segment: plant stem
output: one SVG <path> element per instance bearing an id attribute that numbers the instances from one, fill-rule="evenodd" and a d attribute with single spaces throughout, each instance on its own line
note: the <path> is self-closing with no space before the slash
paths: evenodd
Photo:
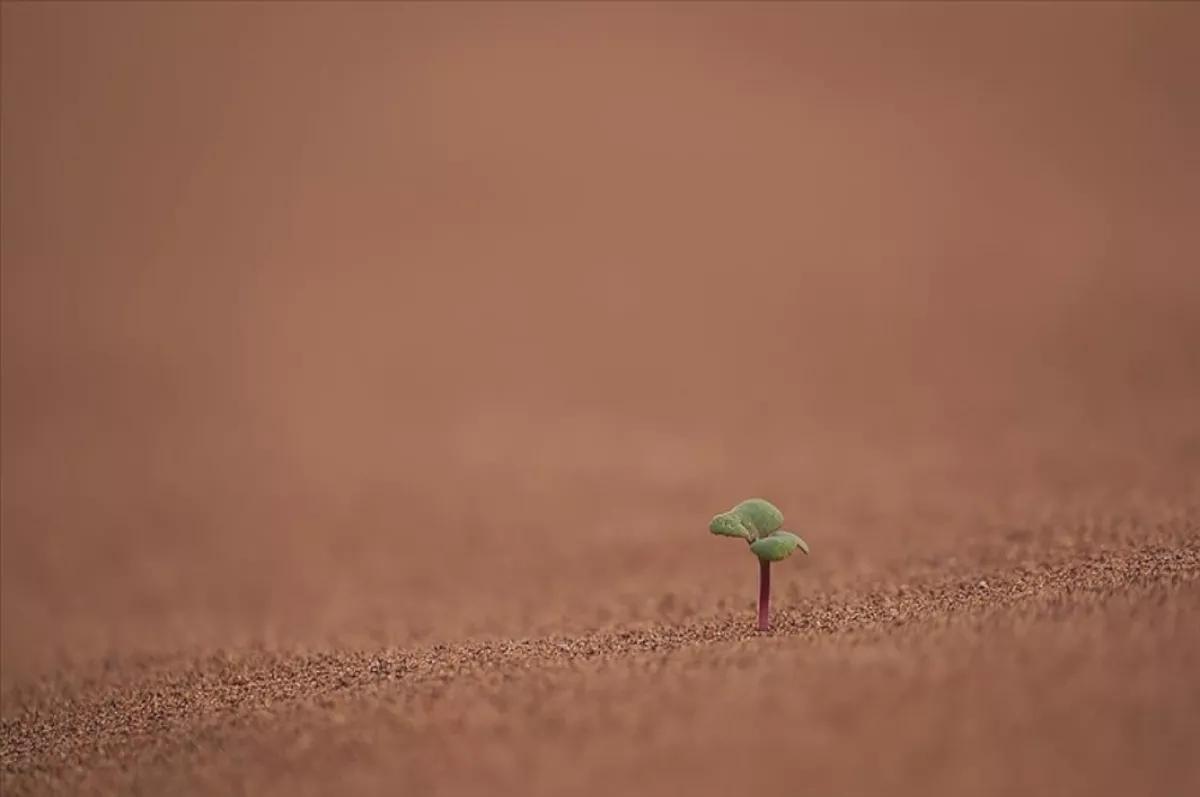
<path id="1" fill-rule="evenodd" d="M 766 560 L 760 560 L 760 586 L 758 604 L 758 630 L 763 633 L 769 629 L 770 585 L 770 562 Z"/>

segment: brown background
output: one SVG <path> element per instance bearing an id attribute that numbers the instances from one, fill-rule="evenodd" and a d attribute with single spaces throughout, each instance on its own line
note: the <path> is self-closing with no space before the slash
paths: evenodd
<path id="1" fill-rule="evenodd" d="M 0 643 L 5 793 L 209 792 L 489 794 L 722 794 L 813 785 L 820 793 L 1181 794 L 1200 771 L 1183 751 L 1200 730 L 1200 587 L 1200 227 L 1200 13 L 1189 3 L 346 4 L 4 3 L 2 25 L 2 529 Z M 777 567 L 775 636 L 750 634 L 755 564 L 735 543 L 706 534 L 711 514 L 759 493 L 781 505 L 814 554 Z"/>

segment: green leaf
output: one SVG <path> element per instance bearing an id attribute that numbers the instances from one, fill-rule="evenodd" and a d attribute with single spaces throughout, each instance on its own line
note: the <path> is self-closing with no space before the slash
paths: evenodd
<path id="1" fill-rule="evenodd" d="M 797 550 L 809 555 L 809 547 L 806 542 L 796 535 L 786 531 L 780 530 L 750 544 L 750 549 L 760 559 L 773 562 L 785 559 Z"/>
<path id="2" fill-rule="evenodd" d="M 750 530 L 745 527 L 741 520 L 730 512 L 726 512 L 715 516 L 710 523 L 710 532 L 716 535 L 733 537 L 742 539 L 752 543 L 756 537 Z"/>
<path id="3" fill-rule="evenodd" d="M 785 535 L 794 539 L 796 544 L 797 549 L 801 551 L 805 556 L 809 555 L 810 551 L 808 543 L 798 536 L 790 532 L 780 530 L 774 534 L 781 535 Z"/>
<path id="4" fill-rule="evenodd" d="M 755 539 L 762 539 L 781 528 L 784 521 L 783 516 L 779 509 L 765 499 L 757 498 L 752 498 L 738 504 L 729 512 L 740 520 L 742 525 L 748 529 Z"/>

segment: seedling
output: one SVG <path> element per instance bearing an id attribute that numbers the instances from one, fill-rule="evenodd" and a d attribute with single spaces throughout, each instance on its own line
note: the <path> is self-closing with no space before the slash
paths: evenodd
<path id="1" fill-rule="evenodd" d="M 740 538 L 746 540 L 752 553 L 758 558 L 760 567 L 758 610 L 758 630 L 766 632 L 769 628 L 770 588 L 770 563 L 781 561 L 797 550 L 809 555 L 809 545 L 798 536 L 782 529 L 783 515 L 772 503 L 760 498 L 752 498 L 740 503 L 728 511 L 714 516 L 710 524 L 710 532 L 716 535 Z"/>

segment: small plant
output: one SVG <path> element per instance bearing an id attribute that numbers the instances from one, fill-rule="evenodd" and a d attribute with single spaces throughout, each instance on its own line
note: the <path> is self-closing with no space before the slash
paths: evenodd
<path id="1" fill-rule="evenodd" d="M 760 498 L 752 498 L 740 503 L 728 511 L 714 516 L 710 524 L 710 532 L 716 535 L 740 538 L 746 540 L 752 553 L 759 559 L 760 573 L 758 608 L 758 631 L 769 630 L 770 586 L 770 564 L 786 558 L 798 549 L 808 556 L 810 546 L 795 534 L 782 529 L 784 519 L 782 513 L 772 503 Z"/>

